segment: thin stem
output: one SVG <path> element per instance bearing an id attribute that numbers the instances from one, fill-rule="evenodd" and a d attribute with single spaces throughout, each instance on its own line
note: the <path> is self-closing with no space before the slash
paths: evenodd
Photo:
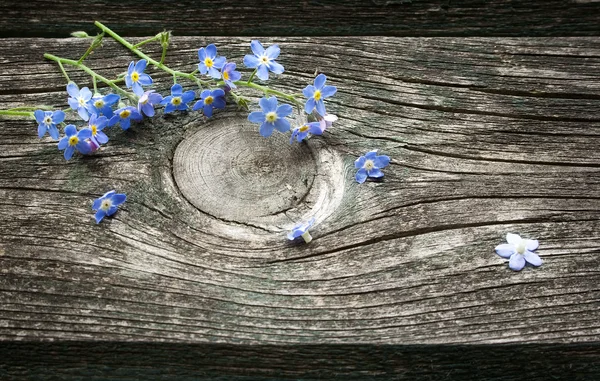
<path id="1" fill-rule="evenodd" d="M 83 64 L 73 60 L 62 58 L 45 52 L 44 57 L 51 60 L 57 62 L 62 68 L 62 64 L 65 64 L 77 67 L 90 75 L 100 81 L 106 84 L 112 88 L 118 93 L 122 95 L 127 97 L 135 103 L 137 103 L 137 96 L 134 95 L 123 90 L 113 83 L 113 81 L 109 80 L 102 76 L 94 72 L 94 71 Z"/>
<path id="2" fill-rule="evenodd" d="M 163 48 L 160 61 L 159 63 L 162 65 L 163 64 L 166 57 L 167 50 L 167 46 L 165 45 L 163 45 Z"/>
<path id="3" fill-rule="evenodd" d="M 0 110 L 0 115 L 3 116 L 19 116 L 32 117 L 34 116 L 34 112 L 19 111 L 5 110 Z"/>
<path id="4" fill-rule="evenodd" d="M 71 82 L 71 81 L 64 68 L 61 62 L 57 61 L 58 65 L 59 65 L 60 69 L 67 80 L 67 82 Z"/>
<path id="5" fill-rule="evenodd" d="M 93 85 L 94 91 L 94 95 L 98 92 L 97 89 L 97 81 L 95 76 L 92 76 Z"/>
<path id="6" fill-rule="evenodd" d="M 155 60 L 150 57 L 142 52 L 133 45 L 127 41 L 107 27 L 101 23 L 95 20 L 95 25 L 131 51 L 135 54 L 149 63 L 166 72 L 172 75 L 189 79 L 200 83 L 204 85 L 209 85 L 210 82 L 201 80 L 197 78 L 194 74 L 186 73 L 179 71 L 173 70 L 168 67 L 162 63 Z"/>
<path id="7" fill-rule="evenodd" d="M 146 44 L 160 39 L 160 35 L 156 35 L 158 36 L 155 36 L 146 40 L 142 41 L 137 44 L 133 45 L 134 48 L 138 48 Z"/>
<path id="8" fill-rule="evenodd" d="M 251 83 L 257 72 L 258 68 L 256 68 L 252 73 L 247 82 L 249 84 Z"/>

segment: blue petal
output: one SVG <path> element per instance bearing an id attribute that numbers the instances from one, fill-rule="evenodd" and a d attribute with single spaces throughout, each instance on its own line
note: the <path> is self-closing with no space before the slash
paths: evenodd
<path id="1" fill-rule="evenodd" d="M 279 106 L 278 106 L 276 110 L 277 115 L 281 118 L 290 115 L 293 111 L 293 109 L 291 105 L 287 104 L 283 104 Z"/>
<path id="2" fill-rule="evenodd" d="M 212 78 L 219 79 L 221 78 L 221 73 L 214 67 L 212 67 L 208 69 L 208 75 L 212 77 Z"/>
<path id="3" fill-rule="evenodd" d="M 525 265 L 525 261 L 524 256 L 518 253 L 515 253 L 510 257 L 509 262 L 509 266 L 512 270 L 516 271 L 520 271 Z"/>
<path id="4" fill-rule="evenodd" d="M 268 80 L 269 77 L 268 68 L 266 65 L 262 64 L 258 66 L 258 70 L 256 75 L 259 79 L 264 80 Z"/>
<path id="5" fill-rule="evenodd" d="M 134 69 L 135 63 L 134 61 L 131 61 L 128 67 L 128 69 L 127 73 L 129 76 L 133 73 Z"/>
<path id="6" fill-rule="evenodd" d="M 230 74 L 230 81 L 233 82 L 239 81 L 241 78 L 241 73 L 237 71 L 231 71 Z"/>
<path id="7" fill-rule="evenodd" d="M 284 72 L 284 67 L 280 64 L 274 61 L 270 61 L 268 65 L 269 70 L 276 74 L 280 74 Z"/>
<path id="8" fill-rule="evenodd" d="M 358 170 L 355 176 L 356 181 L 360 184 L 364 183 L 367 177 L 366 169 L 362 168 Z"/>
<path id="9" fill-rule="evenodd" d="M 38 127 L 38 137 L 41 138 L 46 134 L 46 131 L 48 131 L 48 128 L 43 124 L 39 124 Z"/>
<path id="10" fill-rule="evenodd" d="M 112 197 L 113 206 L 114 205 L 119 205 L 126 201 L 126 197 L 127 198 L 125 194 L 114 194 Z"/>
<path id="11" fill-rule="evenodd" d="M 84 121 L 88 121 L 89 119 L 89 114 L 85 107 L 79 107 L 77 110 L 79 115 Z"/>
<path id="12" fill-rule="evenodd" d="M 248 117 L 248 120 L 253 123 L 263 123 L 265 120 L 265 113 L 264 113 L 261 111 L 253 111 L 255 112 L 251 112 Z"/>
<path id="13" fill-rule="evenodd" d="M 67 92 L 71 97 L 76 98 L 79 96 L 79 90 L 76 84 L 72 82 L 71 82 L 66 86 Z"/>
<path id="14" fill-rule="evenodd" d="M 76 146 L 77 150 L 81 153 L 83 154 L 87 154 L 91 153 L 91 149 L 89 143 L 85 141 L 79 141 Z"/>
<path id="15" fill-rule="evenodd" d="M 260 56 L 263 54 L 264 50 L 264 49 L 261 43 L 257 40 L 252 40 L 251 43 L 251 49 L 256 56 Z"/>
<path id="16" fill-rule="evenodd" d="M 203 108 L 203 114 L 208 118 L 210 118 L 212 115 L 213 109 L 212 105 L 205 105 Z"/>
<path id="17" fill-rule="evenodd" d="M 188 90 L 190 91 L 186 91 L 182 96 L 182 103 L 185 104 L 186 104 L 192 101 L 195 97 L 195 92 L 192 90 Z"/>
<path id="18" fill-rule="evenodd" d="M 58 111 L 54 111 L 52 115 L 52 119 L 53 123 L 57 124 L 63 122 L 65 118 L 65 113 L 61 110 L 56 110 Z"/>
<path id="19" fill-rule="evenodd" d="M 58 145 L 58 149 L 60 150 L 63 150 L 67 148 L 68 147 L 68 143 L 69 139 L 68 137 L 64 137 L 59 141 Z"/>
<path id="20" fill-rule="evenodd" d="M 526 243 L 526 249 L 529 251 L 533 251 L 537 249 L 539 245 L 539 244 L 538 240 L 527 240 Z"/>
<path id="21" fill-rule="evenodd" d="M 200 100 L 196 102 L 195 102 L 192 108 L 193 111 L 197 111 L 198 109 L 202 108 L 204 104 L 203 101 L 204 100 Z"/>
<path id="22" fill-rule="evenodd" d="M 113 115 L 110 119 L 108 125 L 109 126 L 113 126 L 119 122 L 120 120 L 120 116 L 118 115 Z"/>
<path id="23" fill-rule="evenodd" d="M 124 130 L 126 130 L 130 128 L 130 119 L 121 119 L 120 124 L 121 128 Z"/>
<path id="24" fill-rule="evenodd" d="M 213 97 L 217 98 L 218 97 L 224 97 L 225 95 L 225 94 L 224 90 L 219 88 L 212 91 L 212 93 Z"/>
<path id="25" fill-rule="evenodd" d="M 322 89 L 321 93 L 321 97 L 323 98 L 327 98 L 332 96 L 337 92 L 337 88 L 334 86 L 326 86 Z"/>
<path id="26" fill-rule="evenodd" d="M 326 81 L 326 77 L 324 74 L 320 74 L 315 78 L 314 83 L 314 87 L 317 89 L 321 90 L 323 87 Z"/>
<path id="27" fill-rule="evenodd" d="M 223 97 L 215 97 L 212 106 L 215 108 L 221 109 L 225 108 L 226 104 L 225 98 Z"/>
<path id="28" fill-rule="evenodd" d="M 71 109 L 76 110 L 79 108 L 79 104 L 77 100 L 73 98 L 68 98 L 68 103 L 71 108 Z"/>
<path id="29" fill-rule="evenodd" d="M 140 74 L 138 82 L 142 85 L 144 86 L 148 86 L 152 85 L 153 82 L 151 77 L 147 74 Z"/>
<path id="30" fill-rule="evenodd" d="M 167 104 L 164 110 L 164 112 L 165 114 L 170 113 L 176 110 L 176 108 L 172 103 L 168 103 L 170 104 Z"/>
<path id="31" fill-rule="evenodd" d="M 215 45 L 214 44 L 210 44 L 206 47 L 205 52 L 206 50 L 206 56 L 212 59 L 214 59 L 215 58 L 217 53 L 217 49 Z"/>
<path id="32" fill-rule="evenodd" d="M 534 266 L 540 266 L 542 263 L 542 261 L 540 257 L 536 254 L 526 250 L 524 254 L 524 259 L 529 263 Z"/>
<path id="33" fill-rule="evenodd" d="M 204 61 L 202 61 L 198 64 L 198 68 L 201 74 L 206 74 L 208 70 L 208 68 L 204 63 Z"/>
<path id="34" fill-rule="evenodd" d="M 113 205 L 111 206 L 110 206 L 106 213 L 108 215 L 106 216 L 111 216 L 115 213 L 116 213 L 118 209 L 117 206 Z"/>
<path id="35" fill-rule="evenodd" d="M 516 249 L 514 245 L 510 244 L 501 244 L 496 247 L 495 250 L 497 254 L 504 258 L 508 258 L 514 254 L 516 253 Z"/>
<path id="36" fill-rule="evenodd" d="M 131 88 L 131 87 L 133 83 L 132 78 L 131 80 L 131 76 L 132 75 L 128 74 L 125 76 L 125 80 L 126 86 L 127 88 Z"/>
<path id="37" fill-rule="evenodd" d="M 65 150 L 64 155 L 64 157 L 66 160 L 70 160 L 72 157 L 74 153 L 75 149 L 73 146 L 68 146 Z"/>
<path id="38" fill-rule="evenodd" d="M 202 62 L 205 60 L 206 56 L 205 48 L 203 47 L 201 47 L 198 51 L 198 53 L 199 61 Z"/>
<path id="39" fill-rule="evenodd" d="M 76 134 L 77 134 L 77 130 L 75 126 L 73 125 L 67 125 L 64 130 L 65 133 L 67 137 L 70 137 Z"/>
<path id="40" fill-rule="evenodd" d="M 356 159 L 354 164 L 355 166 L 355 168 L 363 168 L 364 164 L 365 164 L 366 160 L 365 156 L 362 156 L 357 159 Z"/>
<path id="41" fill-rule="evenodd" d="M 307 85 L 303 90 L 303 95 L 307 98 L 311 98 L 314 96 L 315 88 L 313 85 Z"/>
<path id="42" fill-rule="evenodd" d="M 368 171 L 368 176 L 371 177 L 375 178 L 379 178 L 384 176 L 384 173 L 378 168 L 374 168 Z"/>
<path id="43" fill-rule="evenodd" d="M 95 219 L 97 224 L 99 224 L 106 215 L 106 212 L 103 210 L 98 210 L 95 215 Z"/>
<path id="44" fill-rule="evenodd" d="M 180 96 L 183 94 L 183 90 L 181 85 L 179 84 L 174 84 L 171 88 L 171 95 L 174 96 Z"/>
<path id="45" fill-rule="evenodd" d="M 316 109 L 319 114 L 324 117 L 326 114 L 325 106 L 323 101 L 324 100 L 320 99 L 314 103 L 316 103 Z"/>
<path id="46" fill-rule="evenodd" d="M 220 57 L 216 57 L 214 61 L 213 62 L 213 68 L 221 69 L 225 63 L 226 62 L 226 58 L 221 56 Z"/>
<path id="47" fill-rule="evenodd" d="M 294 129 L 291 135 L 290 140 L 290 144 L 292 144 L 294 140 L 294 138 L 298 135 L 299 131 L 299 129 L 297 128 L 295 129 Z M 299 139 L 298 141 L 300 141 Z"/>
<path id="48" fill-rule="evenodd" d="M 101 198 L 98 198 L 93 201 L 92 208 L 94 210 L 99 210 L 101 205 L 104 198 L 103 197 L 99 197 Z"/>
<path id="49" fill-rule="evenodd" d="M 142 96 L 144 92 L 143 88 L 142 87 L 139 82 L 134 82 L 132 86 L 132 89 L 135 95 L 136 94 L 138 96 Z"/>
<path id="50" fill-rule="evenodd" d="M 116 94 L 109 94 L 104 97 L 104 101 L 106 105 L 112 105 L 116 103 L 120 100 L 120 96 Z"/>
<path id="51" fill-rule="evenodd" d="M 89 128 L 85 128 L 85 129 L 80 130 L 77 135 L 80 140 L 84 140 L 89 138 L 92 136 L 92 132 Z"/>
<path id="52" fill-rule="evenodd" d="M 285 132 L 289 131 L 291 127 L 289 121 L 283 118 L 279 118 L 274 122 L 274 127 L 279 131 L 281 132 Z"/>
<path id="53" fill-rule="evenodd" d="M 366 158 L 374 161 L 376 158 L 376 154 L 377 150 L 374 150 L 367 152 L 365 155 Z"/>
<path id="54" fill-rule="evenodd" d="M 41 110 L 35 110 L 34 113 L 35 118 L 38 123 L 43 123 L 44 121 L 45 116 L 45 112 Z"/>
<path id="55" fill-rule="evenodd" d="M 375 167 L 379 168 L 383 168 L 389 165 L 390 159 L 388 156 L 384 155 L 381 155 L 377 156 L 373 159 Z"/>
<path id="56" fill-rule="evenodd" d="M 169 96 L 163 98 L 160 102 L 160 104 L 164 105 L 168 105 L 170 104 L 173 97 L 174 96 L 169 95 Z"/>
<path id="57" fill-rule="evenodd" d="M 278 57 L 280 53 L 280 49 L 278 45 L 279 44 L 276 44 L 272 45 L 266 49 L 265 54 L 269 59 L 273 60 L 277 58 Z"/>
<path id="58" fill-rule="evenodd" d="M 48 131 L 53 140 L 58 140 L 59 138 L 59 132 L 56 126 L 55 125 L 51 125 L 48 129 Z"/>
<path id="59" fill-rule="evenodd" d="M 153 117 L 155 114 L 155 110 L 152 104 L 148 103 L 145 104 L 141 106 L 141 110 L 145 115 L 149 117 Z"/>
<path id="60" fill-rule="evenodd" d="M 268 137 L 272 135 L 274 127 L 275 126 L 271 123 L 265 122 L 260 126 L 259 131 L 260 135 L 264 137 Z"/>
<path id="61" fill-rule="evenodd" d="M 246 67 L 249 68 L 256 68 L 259 64 L 259 60 L 256 56 L 252 55 L 245 55 L 243 62 Z"/>
<path id="62" fill-rule="evenodd" d="M 305 105 L 305 111 L 307 114 L 311 114 L 315 107 L 315 102 L 313 98 L 309 98 L 311 99 L 308 99 Z"/>
<path id="63" fill-rule="evenodd" d="M 80 90 L 80 97 L 84 99 L 86 102 L 90 100 L 92 97 L 92 93 L 89 89 L 88 87 L 85 87 Z"/>
<path id="64" fill-rule="evenodd" d="M 106 134 L 100 131 L 98 131 L 95 137 L 96 137 L 97 141 L 101 144 L 106 144 L 108 141 L 109 140 Z"/>
<path id="65" fill-rule="evenodd" d="M 140 74 L 145 70 L 147 65 L 147 61 L 144 59 L 141 60 L 136 63 L 135 67 L 135 71 L 139 74 Z"/>

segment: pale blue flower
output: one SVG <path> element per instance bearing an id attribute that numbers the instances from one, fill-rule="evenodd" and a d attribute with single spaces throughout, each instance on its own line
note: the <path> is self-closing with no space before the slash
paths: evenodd
<path id="1" fill-rule="evenodd" d="M 155 115 L 155 111 L 154 106 L 160 103 L 163 98 L 161 94 L 153 92 L 155 90 L 150 90 L 143 93 L 138 102 L 138 111 L 140 114 L 144 114 L 149 117 L 153 117 Z"/>
<path id="2" fill-rule="evenodd" d="M 212 77 L 216 79 L 221 79 L 221 73 L 217 69 L 221 69 L 225 63 L 226 58 L 221 56 L 217 56 L 217 49 L 214 44 L 210 44 L 205 48 L 200 48 L 198 52 L 198 56 L 200 61 L 198 68 L 201 74 L 207 74 Z"/>
<path id="3" fill-rule="evenodd" d="M 128 67 L 128 71 L 125 77 L 125 80 L 127 88 L 132 88 L 133 92 L 138 96 L 142 96 L 144 91 L 142 86 L 149 86 L 153 83 L 152 79 L 149 75 L 144 73 L 147 66 L 147 62 L 144 58 L 136 63 L 133 60 Z"/>
<path id="4" fill-rule="evenodd" d="M 284 118 L 291 114 L 293 110 L 291 106 L 287 104 L 278 105 L 277 98 L 274 96 L 269 98 L 264 97 L 259 100 L 259 104 L 262 110 L 263 111 L 255 111 L 249 114 L 248 120 L 253 123 L 260 123 L 261 125 L 259 131 L 262 136 L 267 137 L 271 135 L 274 129 L 276 129 L 281 132 L 285 132 L 289 131 L 291 127 L 289 122 Z"/>
<path id="5" fill-rule="evenodd" d="M 91 152 L 90 144 L 85 140 L 91 138 L 91 130 L 86 128 L 78 131 L 74 125 L 67 125 L 65 128 L 65 132 L 66 136 L 61 139 L 58 144 L 58 150 L 64 150 L 64 156 L 66 160 L 70 160 L 76 150 L 83 154 L 87 154 Z"/>
<path id="6" fill-rule="evenodd" d="M 117 193 L 113 190 L 111 190 L 93 202 L 92 209 L 97 212 L 95 214 L 95 219 L 97 224 L 101 222 L 104 217 L 108 216 L 112 216 L 117 210 L 119 205 L 120 205 L 126 201 L 126 195 Z"/>
<path id="7" fill-rule="evenodd" d="M 355 168 L 359 169 L 356 174 L 355 179 L 359 184 L 364 182 L 367 178 L 367 177 L 380 178 L 384 176 L 384 173 L 380 169 L 385 167 L 389 164 L 390 160 L 389 156 L 383 155 L 376 155 L 377 150 L 372 150 L 363 156 L 359 157 L 355 162 Z"/>
<path id="8" fill-rule="evenodd" d="M 310 220 L 304 223 L 301 223 L 293 227 L 291 232 L 287 236 L 288 240 L 293 240 L 298 237 L 302 237 L 306 243 L 311 242 L 312 238 L 308 230 L 315 222 L 315 218 L 311 218 Z"/>
<path id="9" fill-rule="evenodd" d="M 76 110 L 81 118 L 86 121 L 90 120 L 89 119 L 89 102 L 92 97 L 92 92 L 86 87 L 84 87 L 80 90 L 76 84 L 71 81 L 67 86 L 67 91 L 70 96 L 68 100 L 71 109 Z"/>
<path id="10" fill-rule="evenodd" d="M 90 140 L 95 144 L 91 146 L 94 151 L 102 144 L 108 143 L 108 138 L 106 134 L 102 131 L 108 124 L 108 119 L 104 116 L 98 116 L 94 113 L 90 118 L 88 127 L 91 131 L 91 135 Z"/>
<path id="11" fill-rule="evenodd" d="M 189 109 L 187 103 L 191 102 L 195 97 L 195 92 L 192 90 L 187 91 L 184 93 L 181 84 L 174 84 L 171 88 L 171 95 L 164 98 L 160 103 L 166 105 L 164 111 L 165 114 L 170 113 L 176 110 L 184 111 Z"/>
<path id="12" fill-rule="evenodd" d="M 59 140 L 59 133 L 58 129 L 56 125 L 64 121 L 65 117 L 65 113 L 63 111 L 59 110 L 53 112 L 51 111 L 36 110 L 34 113 L 37 122 L 39 123 L 38 128 L 38 135 L 40 139 L 47 133 L 55 140 Z"/>
<path id="13" fill-rule="evenodd" d="M 109 121 L 109 126 L 112 126 L 119 122 L 121 127 L 124 131 L 130 128 L 130 124 L 132 119 L 135 121 L 140 121 L 143 119 L 142 115 L 138 112 L 136 108 L 131 106 L 125 106 L 115 111 L 113 117 Z"/>
<path id="14" fill-rule="evenodd" d="M 245 55 L 243 62 L 246 67 L 251 68 L 257 68 L 257 77 L 262 80 L 269 80 L 269 71 L 270 71 L 276 74 L 280 74 L 284 72 L 284 67 L 275 61 L 280 53 L 280 47 L 276 44 L 272 45 L 265 50 L 262 45 L 258 40 L 251 40 L 251 48 L 254 54 L 255 55 Z"/>
<path id="15" fill-rule="evenodd" d="M 508 233 L 506 237 L 507 244 L 498 245 L 495 249 L 497 254 L 504 258 L 509 258 L 509 267 L 515 271 L 519 271 L 524 268 L 526 262 L 534 266 L 540 266 L 542 262 L 541 258 L 533 252 L 538 248 L 539 244 L 538 240 L 533 240 L 523 239 L 517 234 Z"/>
<path id="16" fill-rule="evenodd" d="M 314 85 L 308 85 L 303 91 L 304 96 L 308 98 L 308 99 L 305 105 L 305 112 L 310 115 L 315 108 L 316 108 L 318 114 L 325 117 L 326 113 L 325 106 L 323 101 L 324 99 L 333 96 L 337 92 L 337 88 L 334 86 L 325 86 L 326 78 L 325 74 L 319 74 L 314 81 Z"/>
<path id="17" fill-rule="evenodd" d="M 92 114 L 103 115 L 110 119 L 113 115 L 112 106 L 118 103 L 120 99 L 119 95 L 110 93 L 105 96 L 98 95 L 92 98 L 89 103 L 89 110 Z"/>
<path id="18" fill-rule="evenodd" d="M 202 91 L 199 101 L 194 104 L 193 109 L 195 111 L 202 108 L 204 114 L 207 118 L 212 116 L 213 110 L 216 108 L 221 109 L 225 108 L 226 103 L 225 98 L 225 91 L 221 89 L 207 90 Z"/>
<path id="19" fill-rule="evenodd" d="M 241 78 L 241 74 L 236 70 L 236 64 L 232 62 L 228 62 L 230 63 L 225 63 L 223 67 L 221 72 L 222 78 L 225 83 L 230 88 L 235 90 L 236 86 L 233 82 L 239 81 Z"/>

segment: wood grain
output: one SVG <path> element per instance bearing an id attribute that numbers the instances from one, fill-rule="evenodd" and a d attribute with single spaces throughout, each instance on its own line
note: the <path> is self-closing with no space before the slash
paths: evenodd
<path id="1" fill-rule="evenodd" d="M 326 36 L 330 35 L 451 36 L 599 36 L 598 20 L 600 5 L 599 1 L 565 0 L 531 0 L 527 1 L 501 0 L 490 1 L 478 0 L 339 0 L 267 1 L 247 0 L 243 2 L 225 2 L 218 0 L 164 2 L 158 1 L 153 2 L 96 0 L 86 2 L 84 7 L 80 2 L 69 0 L 31 0 L 24 2 L 6 1 L 0 3 L 0 37 L 68 37 L 72 31 L 81 30 L 96 34 L 93 22 L 97 19 L 112 28 L 117 28 L 123 36 L 151 36 L 165 29 L 174 31 L 177 35 L 240 36 Z"/>
<path id="2" fill-rule="evenodd" d="M 102 379 L 102 363 L 119 368 L 105 353 L 70 366 L 57 360 L 75 354 L 89 343 L 139 343 L 141 356 L 169 361 L 162 353 L 187 350 L 185 345 L 207 346 L 234 362 L 257 351 L 282 362 L 256 365 L 243 361 L 231 375 L 264 378 L 288 377 L 357 379 L 384 378 L 404 368 L 378 366 L 386 355 L 395 366 L 414 344 L 420 368 L 406 377 L 431 375 L 426 363 L 468 364 L 461 354 L 469 353 L 486 364 L 491 379 L 518 380 L 520 373 L 500 373 L 511 349 L 558 374 L 584 380 L 598 373 L 600 246 L 600 44 L 596 38 L 265 38 L 265 43 L 280 42 L 285 73 L 272 83 L 278 89 L 299 92 L 319 69 L 339 88 L 327 109 L 341 118 L 325 135 L 290 147 L 284 134 L 262 140 L 255 126 L 245 122 L 246 114 L 232 105 L 207 121 L 194 113 L 155 117 L 125 132 L 112 128 L 109 145 L 95 154 L 65 162 L 53 141 L 37 138 L 35 121 L 0 120 L 0 337 L 4 354 L 29 352 L 32 346 L 15 346 L 17 341 L 59 341 L 53 355 L 43 356 L 29 371 L 15 361 L 0 368 L 12 377 L 40 375 L 45 366 L 55 366 L 64 379 L 86 374 L 84 363 L 93 362 Z M 56 67 L 40 58 L 44 52 L 74 57 L 86 50 L 83 42 L 74 40 L 1 39 L 0 109 L 38 103 L 66 107 L 65 81 Z M 247 39 L 176 37 L 167 64 L 187 72 L 195 67 L 198 47 L 214 41 L 222 54 L 238 62 L 248 50 Z M 509 231 L 539 240 L 543 266 L 513 273 L 493 250 Z M 353 160 L 372 148 L 393 158 L 382 182 L 354 183 Z M 116 44 L 109 42 L 90 58 L 90 65 L 110 77 L 122 72 L 132 57 Z M 96 226 L 90 207 L 92 200 L 112 188 L 128 194 L 128 200 L 116 217 Z M 318 216 L 311 245 L 289 243 L 284 234 L 294 223 L 313 214 Z M 161 92 L 166 93 L 172 78 L 150 70 Z M 285 373 L 300 360 L 318 365 Z M 217 363 L 207 358 L 208 375 L 218 376 Z M 340 360 L 322 360 L 341 344 Z M 366 357 L 365 373 L 349 364 Z M 548 373 L 528 374 L 529 380 L 546 380 Z M 86 79 L 72 70 L 70 76 L 82 85 Z M 349 366 L 336 374 L 338 362 Z M 151 343 L 169 343 L 163 350 Z"/>

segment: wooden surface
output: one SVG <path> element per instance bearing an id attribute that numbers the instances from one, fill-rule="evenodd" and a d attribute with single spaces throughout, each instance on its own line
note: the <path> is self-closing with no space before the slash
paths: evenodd
<path id="1" fill-rule="evenodd" d="M 100 20 L 107 26 L 117 28 L 122 36 L 148 36 L 164 29 L 172 30 L 178 35 L 264 36 L 353 35 L 425 36 L 595 36 L 600 35 L 600 0 L 594 0 L 413 0 L 328 0 L 272 1 L 247 0 L 243 2 L 226 2 L 219 0 L 194 1 L 190 0 L 142 2 L 133 0 L 91 0 L 84 3 L 68 0 L 0 1 L 0 37 L 67 37 L 73 30 L 83 30 L 96 34 L 93 21 Z"/>
<path id="2" fill-rule="evenodd" d="M 276 88 L 299 92 L 319 69 L 339 89 L 327 109 L 341 118 L 325 135 L 289 147 L 287 134 L 265 139 L 232 104 L 207 122 L 195 113 L 156 117 L 125 132 L 113 127 L 108 146 L 94 155 L 65 162 L 54 141 L 37 137 L 35 121 L 0 120 L 0 337 L 3 341 L 1 376 L 44 379 L 51 368 L 57 378 L 118 379 L 174 375 L 212 379 L 330 379 L 386 379 L 395 373 L 408 379 L 427 378 L 443 370 L 446 379 L 541 379 L 566 375 L 579 380 L 595 379 L 600 359 L 600 260 L 600 41 L 596 38 L 263 38 L 280 44 L 286 73 L 273 82 Z M 65 81 L 54 64 L 41 60 L 44 52 L 75 58 L 86 49 L 83 41 L 55 39 L 1 39 L 0 109 L 38 103 L 66 107 Z M 247 38 L 177 37 L 166 63 L 185 72 L 195 68 L 198 47 L 214 41 L 222 54 L 238 62 L 248 50 Z M 513 273 L 494 250 L 509 231 L 539 240 L 543 266 Z M 372 148 L 393 158 L 382 182 L 354 182 L 353 160 Z M 116 43 L 108 42 L 88 63 L 108 77 L 124 71 L 132 57 Z M 128 200 L 116 217 L 96 226 L 90 207 L 92 200 L 112 188 L 128 194 Z M 317 218 L 311 245 L 289 243 L 285 232 L 301 218 L 311 215 Z M 169 89 L 171 77 L 150 70 L 161 93 Z M 72 71 L 71 77 L 83 85 L 84 76 Z"/>

